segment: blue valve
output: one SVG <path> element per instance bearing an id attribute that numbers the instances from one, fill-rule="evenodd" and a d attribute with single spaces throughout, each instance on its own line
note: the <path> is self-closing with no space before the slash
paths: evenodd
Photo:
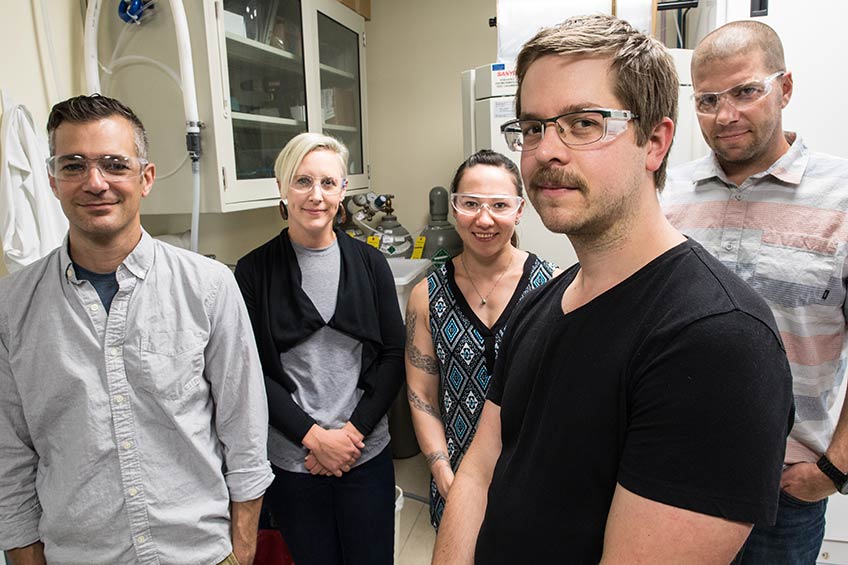
<path id="1" fill-rule="evenodd" d="M 144 0 L 121 0 L 118 4 L 118 15 L 124 22 L 129 23 L 139 24 L 142 15 L 145 8 L 145 4 Z"/>

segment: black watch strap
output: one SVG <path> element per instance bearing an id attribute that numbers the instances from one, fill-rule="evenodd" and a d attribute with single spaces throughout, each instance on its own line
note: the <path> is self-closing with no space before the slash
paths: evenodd
<path id="1" fill-rule="evenodd" d="M 816 463 L 817 467 L 829 478 L 831 479 L 839 492 L 845 494 L 844 488 L 848 485 L 848 476 L 837 468 L 829 459 L 826 455 L 822 455 Z"/>

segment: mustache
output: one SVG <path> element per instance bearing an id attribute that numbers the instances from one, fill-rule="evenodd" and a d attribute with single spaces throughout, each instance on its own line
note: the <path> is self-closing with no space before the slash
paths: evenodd
<path id="1" fill-rule="evenodd" d="M 543 167 L 536 170 L 530 178 L 530 186 L 546 185 L 574 187 L 584 192 L 588 190 L 588 184 L 584 178 L 574 173 L 559 169 L 555 169 L 548 167 Z"/>

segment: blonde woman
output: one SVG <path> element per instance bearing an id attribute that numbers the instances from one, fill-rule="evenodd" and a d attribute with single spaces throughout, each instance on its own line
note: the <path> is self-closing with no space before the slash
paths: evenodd
<path id="1" fill-rule="evenodd" d="M 277 477 L 266 495 L 267 504 L 298 565 L 391 564 L 393 555 L 394 477 L 386 413 L 402 382 L 404 330 L 391 271 L 380 252 L 334 228 L 334 221 L 346 191 L 347 149 L 336 139 L 314 133 L 303 133 L 292 139 L 276 159 L 275 174 L 281 197 L 280 212 L 289 225 L 278 236 L 238 261 L 236 273 L 253 325 L 265 376 L 269 403 L 269 456 Z"/>

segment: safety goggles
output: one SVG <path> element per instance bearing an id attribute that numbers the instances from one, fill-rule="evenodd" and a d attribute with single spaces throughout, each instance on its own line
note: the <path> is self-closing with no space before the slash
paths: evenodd
<path id="1" fill-rule="evenodd" d="M 298 175 L 293 178 L 290 184 L 290 189 L 300 193 L 311 193 L 316 183 L 324 194 L 331 195 L 340 193 L 343 188 L 347 186 L 348 180 L 328 176 L 319 178 L 314 178 L 308 175 Z"/>
<path id="2" fill-rule="evenodd" d="M 76 154 L 50 156 L 46 161 L 48 172 L 54 178 L 61 181 L 80 181 L 87 177 L 90 169 L 93 165 L 99 172 L 104 180 L 116 182 L 126 180 L 140 174 L 149 163 L 147 160 L 136 157 L 117 155 L 106 155 L 90 158 Z"/>
<path id="3" fill-rule="evenodd" d="M 703 92 L 693 94 L 696 112 L 700 114 L 712 115 L 717 113 L 722 99 L 724 99 L 737 110 L 745 110 L 769 94 L 773 87 L 773 82 L 784 75 L 786 71 L 779 71 L 759 80 L 752 80 L 729 88 L 719 92 Z"/>
<path id="4" fill-rule="evenodd" d="M 524 200 L 522 197 L 515 195 L 488 195 L 465 193 L 455 193 L 451 195 L 451 204 L 455 211 L 459 214 L 467 216 L 475 216 L 480 213 L 485 208 L 490 215 L 498 217 L 512 217 L 518 212 Z"/>

